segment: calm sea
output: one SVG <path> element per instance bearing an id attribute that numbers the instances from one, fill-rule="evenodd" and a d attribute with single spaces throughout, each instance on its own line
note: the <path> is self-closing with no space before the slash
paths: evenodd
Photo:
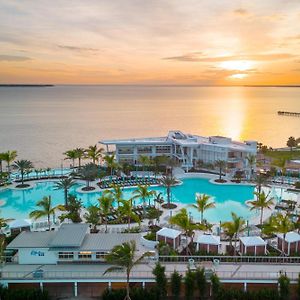
<path id="1" fill-rule="evenodd" d="M 257 140 L 274 147 L 284 146 L 289 135 L 300 137 L 300 118 L 278 116 L 276 111 L 280 110 L 300 112 L 300 88 L 228 87 L 164 87 L 110 86 L 57 86 L 42 88 L 0 88 L 0 151 L 16 149 L 20 157 L 30 159 L 39 167 L 60 166 L 64 151 L 76 147 L 86 147 L 97 142 L 101 139 L 157 136 L 166 135 L 170 129 L 177 129 L 186 132 L 204 135 L 223 135 L 242 140 L 249 139 Z"/>

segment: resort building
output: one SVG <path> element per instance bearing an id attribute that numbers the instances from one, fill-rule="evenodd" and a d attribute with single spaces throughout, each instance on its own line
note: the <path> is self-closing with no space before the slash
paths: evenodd
<path id="1" fill-rule="evenodd" d="M 174 249 L 177 249 L 180 245 L 182 232 L 178 230 L 170 228 L 164 227 L 163 226 L 156 234 L 156 240 L 160 242 L 163 242 L 169 245 Z"/>
<path id="2" fill-rule="evenodd" d="M 106 151 L 109 152 L 112 150 L 109 146 L 114 147 L 116 155 L 116 160 L 121 163 L 126 162 L 132 164 L 139 165 L 139 157 L 142 155 L 151 158 L 158 156 L 167 156 L 176 159 L 183 168 L 189 169 L 196 165 L 198 161 L 212 164 L 219 159 L 227 162 L 227 172 L 230 173 L 237 170 L 246 170 L 250 171 L 255 166 L 249 166 L 248 162 L 246 158 L 249 154 L 256 155 L 257 149 L 257 141 L 252 141 L 238 142 L 226 137 L 218 136 L 203 137 L 198 135 L 186 134 L 180 131 L 170 131 L 167 136 L 163 137 L 140 138 L 113 140 L 104 140 L 99 142 L 106 146 Z"/>
<path id="3" fill-rule="evenodd" d="M 209 234 L 202 234 L 197 236 L 195 240 L 196 246 L 196 251 L 201 251 L 199 252 L 205 253 L 218 254 L 220 250 L 221 243 L 220 241 L 220 237 L 218 236 L 213 235 Z"/>

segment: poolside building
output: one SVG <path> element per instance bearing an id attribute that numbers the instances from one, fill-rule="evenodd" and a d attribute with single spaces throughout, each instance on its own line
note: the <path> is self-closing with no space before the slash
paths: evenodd
<path id="1" fill-rule="evenodd" d="M 260 236 L 246 236 L 244 237 L 240 237 L 240 253 L 243 255 L 265 255 L 267 250 L 266 248 L 267 246 L 267 242 L 263 240 Z"/>
<path id="2" fill-rule="evenodd" d="M 223 160 L 227 162 L 228 173 L 238 170 L 248 170 L 248 174 L 253 166 L 250 166 L 246 158 L 249 154 L 256 155 L 257 149 L 257 142 L 253 141 L 237 142 L 228 137 L 216 136 L 205 137 L 197 135 L 187 134 L 180 131 L 170 131 L 167 136 L 162 137 L 140 138 L 113 140 L 103 140 L 99 142 L 106 146 L 106 151 L 110 152 L 112 146 L 116 154 L 116 160 L 121 163 L 125 162 L 139 166 L 139 157 L 142 155 L 152 158 L 158 156 L 166 156 L 174 158 L 184 168 L 189 169 L 196 165 L 199 160 L 205 163 L 213 163 L 218 160 Z"/>
<path id="3" fill-rule="evenodd" d="M 156 234 L 156 240 L 160 242 L 163 242 L 167 244 L 173 248 L 173 249 L 177 249 L 180 245 L 182 232 L 178 230 L 170 228 L 164 227 L 163 226 Z"/>
<path id="4" fill-rule="evenodd" d="M 200 234 L 202 235 L 198 235 L 195 240 L 196 246 L 196 250 L 202 252 L 200 253 L 205 253 L 218 254 L 221 246 L 220 238 L 221 237 L 210 234 Z"/>
<path id="5" fill-rule="evenodd" d="M 278 234 L 277 237 L 278 246 L 277 246 L 279 250 L 284 252 L 285 254 L 290 255 L 299 254 L 300 252 L 300 234 L 296 232 L 293 231 L 289 231 L 285 236 L 285 238 L 283 234 Z"/>

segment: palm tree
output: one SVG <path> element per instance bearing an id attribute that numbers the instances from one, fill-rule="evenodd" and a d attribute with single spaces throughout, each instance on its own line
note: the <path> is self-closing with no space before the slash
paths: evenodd
<path id="1" fill-rule="evenodd" d="M 0 173 L 3 173 L 3 167 L 2 162 L 4 161 L 5 155 L 4 153 L 0 153 Z"/>
<path id="2" fill-rule="evenodd" d="M 186 235 L 186 241 L 188 237 L 191 237 L 192 241 L 192 245 L 193 244 L 194 230 L 198 229 L 203 231 L 204 227 L 203 225 L 199 225 L 192 223 L 187 211 L 186 208 L 182 208 L 178 213 L 170 218 L 169 221 L 170 224 L 179 226 L 184 232 L 185 237 Z M 187 246 L 187 252 L 190 253 L 189 244 Z"/>
<path id="3" fill-rule="evenodd" d="M 223 180 L 222 179 L 222 172 L 225 168 L 227 164 L 226 161 L 220 160 L 216 160 L 214 164 L 216 168 L 220 169 L 219 170 L 219 181 Z"/>
<path id="4" fill-rule="evenodd" d="M 145 257 L 150 255 L 149 251 L 145 253 L 142 256 L 135 260 L 136 245 L 135 241 L 129 241 L 131 242 L 126 242 L 120 245 L 115 246 L 108 255 L 105 256 L 106 262 L 116 265 L 115 267 L 111 267 L 106 270 L 103 275 L 109 272 L 117 271 L 125 269 L 126 275 L 126 295 L 124 300 L 131 300 L 130 295 L 130 285 L 129 283 L 130 279 L 130 275 L 132 268 L 136 265 Z"/>
<path id="5" fill-rule="evenodd" d="M 145 171 L 145 167 L 149 166 L 150 162 L 150 161 L 149 157 L 144 155 L 140 155 L 138 159 L 139 163 L 142 165 L 142 169 L 143 173 Z"/>
<path id="6" fill-rule="evenodd" d="M 191 205 L 191 206 L 199 211 L 201 215 L 201 224 L 203 224 L 203 217 L 204 211 L 208 209 L 216 207 L 215 206 L 215 202 L 210 202 L 211 198 L 211 196 L 204 194 L 202 194 L 196 193 L 196 204 Z"/>
<path id="7" fill-rule="evenodd" d="M 169 169 L 170 167 L 171 173 L 170 171 L 170 176 L 173 177 L 173 172 L 174 166 L 175 168 L 178 164 L 178 162 L 173 158 L 167 158 L 166 163 L 166 165 Z"/>
<path id="8" fill-rule="evenodd" d="M 271 208 L 274 203 L 273 198 L 269 198 L 269 194 L 271 193 L 265 194 L 264 190 L 260 193 L 256 192 L 254 194 L 256 195 L 257 199 L 249 202 L 249 203 L 252 207 L 249 209 L 252 210 L 259 209 L 260 211 L 260 225 L 262 225 L 263 221 L 263 215 L 264 209 L 271 209 Z"/>
<path id="9" fill-rule="evenodd" d="M 66 156 L 65 160 L 66 159 L 72 160 L 72 166 L 75 167 L 75 159 L 77 158 L 75 150 L 69 150 L 65 152 L 64 151 L 64 155 Z"/>
<path id="10" fill-rule="evenodd" d="M 92 163 L 89 163 L 85 165 L 79 170 L 79 174 L 80 178 L 86 181 L 86 188 L 89 188 L 90 186 L 90 182 L 96 179 L 98 174 L 98 169 L 97 165 L 96 165 Z"/>
<path id="11" fill-rule="evenodd" d="M 279 157 L 281 158 L 276 159 L 273 163 L 274 166 L 280 169 L 281 173 L 281 177 L 282 181 L 282 184 L 284 180 L 283 178 L 285 174 L 286 169 L 285 167 L 287 159 L 283 157 Z"/>
<path id="12" fill-rule="evenodd" d="M 117 164 L 115 160 L 115 155 L 113 154 L 111 155 L 105 155 L 104 158 L 105 163 L 106 161 L 107 168 L 111 169 L 110 170 L 110 174 L 111 176 L 113 175 L 113 171 L 117 166 Z"/>
<path id="13" fill-rule="evenodd" d="M 236 255 L 236 246 L 238 237 L 240 232 L 242 232 L 245 228 L 245 221 L 242 217 L 238 217 L 234 212 L 231 213 L 232 217 L 232 221 L 224 222 L 222 225 L 223 229 L 224 227 L 225 234 L 229 236 L 230 240 L 230 244 L 232 245 L 232 238 L 235 238 L 234 249 L 234 255 Z"/>
<path id="14" fill-rule="evenodd" d="M 255 177 L 255 181 L 256 187 L 258 193 L 261 193 L 262 185 L 263 187 L 266 183 L 268 179 L 269 178 L 265 175 L 263 174 L 259 174 Z"/>
<path id="15" fill-rule="evenodd" d="M 9 174 L 10 172 L 10 164 L 16 159 L 17 155 L 17 151 L 13 150 L 14 151 L 8 151 L 3 153 L 3 157 L 2 155 L 3 161 L 5 161 L 7 164 L 7 170 Z"/>
<path id="16" fill-rule="evenodd" d="M 171 187 L 178 183 L 175 177 L 171 176 L 163 176 L 161 180 L 161 184 L 165 187 L 166 187 L 167 197 L 167 204 L 168 208 L 170 208 L 171 200 Z"/>
<path id="17" fill-rule="evenodd" d="M 103 219 L 104 216 L 105 220 L 105 233 L 107 233 L 108 217 L 108 216 L 112 209 L 112 205 L 114 200 L 111 195 L 103 193 L 100 198 L 98 198 L 100 213 L 101 218 Z"/>
<path id="18" fill-rule="evenodd" d="M 125 216 L 127 218 L 128 230 L 130 230 L 130 224 L 131 220 L 133 220 L 139 224 L 140 224 L 140 219 L 138 215 L 133 211 L 133 207 L 132 200 L 133 200 L 132 198 L 128 200 L 120 200 L 121 205 L 120 205 L 118 210 L 119 212 L 120 217 L 124 217 Z"/>
<path id="19" fill-rule="evenodd" d="M 40 207 L 40 209 L 32 211 L 29 215 L 30 218 L 37 219 L 47 216 L 47 219 L 49 230 L 51 229 L 51 225 L 50 218 L 51 214 L 54 218 L 55 214 L 55 211 L 58 210 L 64 211 L 65 209 L 66 208 L 62 205 L 58 205 L 53 207 L 52 204 L 51 196 L 47 197 L 45 195 L 42 200 L 38 201 L 36 205 L 39 207 Z"/>
<path id="20" fill-rule="evenodd" d="M 24 183 L 24 175 L 29 172 L 33 167 L 33 165 L 31 161 L 27 160 L 17 160 L 19 161 L 15 161 L 14 167 L 21 173 L 21 180 L 22 186 Z"/>
<path id="21" fill-rule="evenodd" d="M 157 193 L 153 190 L 149 190 L 149 185 L 138 185 L 136 190 L 134 190 L 133 195 L 133 199 L 140 198 L 138 199 L 142 199 L 143 203 L 144 216 L 145 216 L 146 204 L 146 199 L 148 199 L 149 203 L 149 207 L 150 205 L 150 197 L 157 195 L 155 194 Z"/>
<path id="22" fill-rule="evenodd" d="M 256 162 L 256 155 L 249 154 L 246 158 L 247 161 L 249 166 L 250 166 L 251 170 L 250 175 L 250 180 L 252 179 L 253 173 L 253 167 L 255 166 Z"/>
<path id="23" fill-rule="evenodd" d="M 104 192 L 105 194 L 109 194 L 113 197 L 114 201 L 116 201 L 118 207 L 119 207 L 119 203 L 122 199 L 123 201 L 123 191 L 120 185 L 116 184 L 112 184 L 110 190 L 105 190 Z"/>
<path id="24" fill-rule="evenodd" d="M 95 205 L 90 205 L 92 206 L 87 207 L 87 214 L 86 212 L 84 216 L 86 221 L 86 222 L 92 225 L 93 225 L 93 231 L 96 232 L 97 230 L 97 226 L 99 222 L 99 207 Z"/>
<path id="25" fill-rule="evenodd" d="M 92 159 L 93 164 L 94 164 L 99 161 L 100 157 L 101 159 L 102 154 L 104 151 L 104 149 L 103 148 L 99 148 L 98 150 L 97 145 L 90 145 L 86 150 L 86 154 L 88 158 Z"/>
<path id="26" fill-rule="evenodd" d="M 78 166 L 80 170 L 81 167 L 81 161 L 85 156 L 85 149 L 83 148 L 77 148 L 75 149 L 74 150 L 75 154 L 75 158 L 79 159 L 78 160 Z"/>
<path id="27" fill-rule="evenodd" d="M 69 189 L 75 185 L 77 183 L 70 177 L 66 178 L 63 178 L 56 182 L 55 183 L 55 188 L 56 190 L 60 190 L 60 189 L 64 191 L 65 205 L 66 207 L 68 204 L 68 193 Z"/>
<path id="28" fill-rule="evenodd" d="M 290 151 L 294 150 L 293 149 L 293 147 L 297 147 L 297 142 L 295 138 L 296 137 L 290 136 L 292 137 L 289 137 L 287 142 L 286 144 L 289 148 L 290 146 Z"/>

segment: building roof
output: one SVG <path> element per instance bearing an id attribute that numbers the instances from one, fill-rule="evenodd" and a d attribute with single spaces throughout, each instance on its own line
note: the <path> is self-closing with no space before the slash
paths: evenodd
<path id="1" fill-rule="evenodd" d="M 210 234 L 201 234 L 203 235 L 198 235 L 198 236 L 195 240 L 196 243 L 201 244 L 218 245 L 220 244 L 220 238 L 219 236 L 215 236 Z"/>
<path id="2" fill-rule="evenodd" d="M 15 220 L 10 223 L 9 224 L 9 228 L 12 229 L 27 227 L 30 227 L 31 225 L 30 221 L 22 219 L 17 219 L 19 220 Z"/>
<path id="3" fill-rule="evenodd" d="M 240 237 L 240 241 L 246 246 L 265 246 L 267 243 L 259 236 L 246 236 L 244 237 Z"/>
<path id="4" fill-rule="evenodd" d="M 75 224 L 71 223 L 73 224 L 62 224 L 57 232 L 55 236 L 49 244 L 49 247 L 79 247 L 82 245 L 84 238 L 87 233 L 89 226 L 88 224 L 79 223 Z"/>
<path id="5" fill-rule="evenodd" d="M 50 241 L 53 239 L 56 234 L 57 233 L 53 231 L 39 232 L 29 232 L 25 231 L 27 232 L 21 232 L 12 242 L 8 244 L 7 249 L 31 248 L 48 248 L 49 246 Z"/>
<path id="6" fill-rule="evenodd" d="M 177 238 L 181 233 L 182 235 L 182 232 L 181 231 L 169 228 L 164 227 L 158 231 L 157 232 L 156 234 L 162 236 L 167 237 L 173 239 Z"/>
<path id="7" fill-rule="evenodd" d="M 289 243 L 300 241 L 300 234 L 297 233 L 293 231 L 289 232 L 288 232 L 285 237 L 285 241 Z M 282 239 L 283 239 L 283 234 L 277 234 L 278 237 Z"/>

